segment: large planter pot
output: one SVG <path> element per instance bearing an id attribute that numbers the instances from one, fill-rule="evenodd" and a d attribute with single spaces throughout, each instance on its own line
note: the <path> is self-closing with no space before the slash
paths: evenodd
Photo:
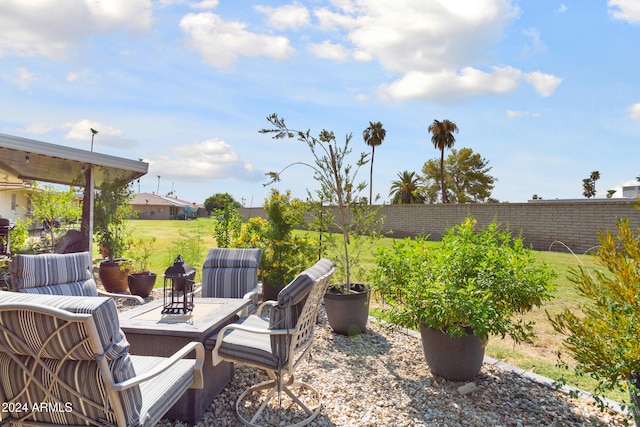
<path id="1" fill-rule="evenodd" d="M 116 293 L 123 293 L 128 291 L 128 273 L 121 271 L 118 261 L 107 260 L 101 263 L 98 271 L 101 282 L 107 292 Z"/>
<path id="2" fill-rule="evenodd" d="M 284 285 L 274 285 L 267 283 L 263 283 L 262 289 L 263 301 L 273 301 L 277 300 L 278 293 L 286 286 Z"/>
<path id="3" fill-rule="evenodd" d="M 145 273 L 132 273 L 128 275 L 128 284 L 129 290 L 132 295 L 137 295 L 144 298 L 148 297 L 153 289 L 155 284 L 157 275 L 155 273 L 147 272 Z"/>
<path id="4" fill-rule="evenodd" d="M 420 330 L 425 358 L 433 374 L 440 376 L 448 380 L 455 381 L 465 381 L 473 379 L 480 371 L 483 362 L 485 349 L 485 344 L 482 340 L 475 336 L 468 329 L 468 335 L 453 338 L 440 330 L 424 326 L 421 326 Z"/>
<path id="5" fill-rule="evenodd" d="M 349 336 L 358 335 L 365 331 L 369 313 L 370 287 L 363 285 L 352 285 L 353 293 L 346 294 L 333 290 L 336 288 L 330 288 L 324 296 L 325 307 L 329 324 L 336 333 Z"/>

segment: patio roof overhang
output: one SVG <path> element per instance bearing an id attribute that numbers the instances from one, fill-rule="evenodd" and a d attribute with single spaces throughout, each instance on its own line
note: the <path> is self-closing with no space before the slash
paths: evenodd
<path id="1" fill-rule="evenodd" d="M 0 133 L 0 168 L 14 175 L 22 180 L 30 180 L 70 185 L 82 185 L 85 168 L 94 165 L 94 184 L 98 189 L 105 180 L 121 179 L 130 182 L 148 173 L 148 163 L 43 142 Z"/>
<path id="2" fill-rule="evenodd" d="M 122 180 L 126 182 L 130 182 L 148 173 L 148 163 L 67 147 L 0 133 L 0 169 L 6 170 L 7 174 L 6 183 L 17 184 L 8 177 L 13 175 L 22 181 L 38 181 L 68 185 L 84 186 L 85 194 L 89 194 L 89 210 L 87 219 L 83 209 L 83 222 L 88 221 L 88 236 L 87 248 L 91 252 L 93 237 L 93 223 L 94 189 L 99 188 L 106 181 Z"/>

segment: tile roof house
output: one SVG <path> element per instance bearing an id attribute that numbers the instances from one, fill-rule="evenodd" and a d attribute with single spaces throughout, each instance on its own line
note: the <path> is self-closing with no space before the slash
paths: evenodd
<path id="1" fill-rule="evenodd" d="M 134 197 L 131 203 L 133 209 L 137 214 L 137 218 L 142 219 L 172 220 L 175 219 L 192 219 L 202 215 L 206 216 L 206 211 L 201 207 L 194 203 L 169 196 L 162 196 L 152 193 L 137 193 Z"/>

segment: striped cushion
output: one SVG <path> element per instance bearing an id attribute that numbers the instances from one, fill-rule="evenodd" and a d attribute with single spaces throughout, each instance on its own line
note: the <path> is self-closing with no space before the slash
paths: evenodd
<path id="1" fill-rule="evenodd" d="M 333 262 L 327 259 L 321 259 L 308 269 L 298 275 L 295 279 L 279 292 L 277 299 L 278 304 L 272 307 L 269 327 L 272 329 L 279 329 L 292 328 L 296 326 L 300 314 L 313 285 L 320 277 L 328 273 L 334 266 Z M 289 340 L 286 335 L 273 335 L 271 339 L 272 350 L 275 356 L 284 363 L 288 356 L 288 350 Z"/>
<path id="2" fill-rule="evenodd" d="M 257 268 L 259 267 L 262 253 L 261 249 L 253 248 L 211 248 L 208 253 L 202 268 L 239 267 L 250 267 Z"/>
<path id="3" fill-rule="evenodd" d="M 46 306 L 90 316 L 83 322 L 69 322 L 54 313 L 48 314 L 26 309 L 0 311 L 0 385 L 7 400 L 27 396 L 30 403 L 46 402 L 45 393 L 26 373 L 33 371 L 36 378 L 46 385 L 52 382 L 50 372 L 56 372 L 62 383 L 54 386 L 51 391 L 60 402 L 68 402 L 73 411 L 60 413 L 48 411 L 32 414 L 30 419 L 34 421 L 68 424 L 88 424 L 74 413 L 79 410 L 93 419 L 104 419 L 114 423 L 115 419 L 106 400 L 106 389 L 96 363 L 96 357 L 105 357 L 115 381 L 120 382 L 135 376 L 135 371 L 128 353 L 129 345 L 120 329 L 115 303 L 111 298 L 35 295 L 10 292 L 0 292 L 0 308 L 3 304 L 18 303 L 35 304 L 34 308 Z M 142 403 L 140 389 L 135 386 L 119 394 L 129 425 L 137 424 Z M 88 328 L 94 325 L 98 334 L 99 345 L 93 344 L 87 340 Z M 74 393 L 79 393 L 83 398 L 95 402 L 95 406 L 88 405 Z M 28 387 L 25 395 L 17 395 L 24 387 Z M 69 384 L 67 389 L 61 384 Z M 25 414 L 12 414 L 18 417 Z"/>
<path id="4" fill-rule="evenodd" d="M 60 254 L 15 255 L 10 264 L 10 270 L 11 284 L 14 290 L 21 292 L 35 294 L 97 296 L 97 287 L 92 274 L 92 264 L 89 252 L 80 252 L 82 253 Z"/>
<path id="5" fill-rule="evenodd" d="M 92 360 L 95 354 L 106 352 L 106 357 L 110 360 L 117 358 L 122 354 L 128 352 L 129 344 L 120 328 L 115 302 L 111 298 L 101 297 L 54 296 L 46 295 L 29 295 L 21 293 L 0 291 L 0 303 L 10 303 L 15 302 L 41 304 L 75 313 L 86 313 L 91 314 L 97 327 L 102 349 L 91 349 L 88 344 L 70 351 L 73 343 L 77 342 L 80 335 L 86 335 L 84 331 L 72 330 L 60 331 L 57 339 L 50 342 L 43 357 L 60 358 L 66 357 L 76 360 Z M 13 340 L 6 334 L 0 334 L 0 338 L 7 344 L 14 354 L 28 355 L 33 351 L 37 351 L 38 346 L 54 332 L 56 324 L 49 315 L 23 311 L 19 316 L 11 316 L 8 312 L 0 317 L 0 323 L 17 335 L 19 339 L 24 339 L 32 344 L 30 349 L 23 349 L 13 345 Z"/>
<path id="6" fill-rule="evenodd" d="M 297 276 L 292 282 L 279 293 L 277 304 L 271 307 L 270 319 L 263 318 L 253 315 L 241 319 L 235 323 L 260 330 L 294 328 L 308 295 L 317 279 L 329 272 L 335 266 L 330 260 L 322 259 L 313 266 Z M 219 347 L 218 354 L 224 357 L 277 370 L 287 363 L 290 338 L 286 335 L 255 334 L 235 329 L 225 333 L 223 344 Z"/>
<path id="7" fill-rule="evenodd" d="M 253 290 L 258 283 L 258 272 L 262 251 L 258 249 L 220 248 L 211 248 L 203 265 L 202 282 L 202 297 L 241 298 L 247 293 Z"/>
<path id="8" fill-rule="evenodd" d="M 224 336 L 224 343 L 219 349 L 219 355 L 237 360 L 256 364 L 274 369 L 278 369 L 278 359 L 273 355 L 270 338 L 269 334 L 259 334 L 251 333 L 239 330 L 233 330 Z M 267 330 L 269 326 L 269 320 L 255 315 L 242 318 L 235 323 L 262 330 Z"/>
<path id="9" fill-rule="evenodd" d="M 193 382 L 194 377 L 193 360 L 184 359 L 178 361 L 170 368 L 157 376 L 151 381 L 146 381 L 140 384 L 140 390 L 142 397 L 142 406 L 139 411 L 143 417 L 147 414 L 153 414 L 157 419 L 165 414 L 182 395 L 182 393 L 176 393 L 176 390 L 186 390 Z M 146 372 L 156 367 L 167 359 L 162 357 L 144 356 L 129 355 L 135 370 L 138 375 L 142 375 Z M 145 422 L 144 417 L 140 423 Z"/>
<path id="10" fill-rule="evenodd" d="M 107 401 L 106 388 L 96 362 L 87 360 L 82 361 L 51 359 L 41 359 L 43 363 L 35 369 L 34 376 L 46 385 L 51 383 L 50 375 L 43 369 L 42 364 L 54 371 L 59 371 L 57 375 L 68 388 L 59 384 L 51 391 L 56 397 L 62 409 L 58 411 L 30 411 L 30 421 L 58 424 L 83 425 L 89 424 L 75 413 L 79 412 L 95 420 L 101 419 L 106 420 L 115 425 L 116 421 L 111 408 Z M 21 403 L 28 402 L 30 407 L 35 404 L 50 402 L 43 390 L 31 381 L 27 388 L 27 395 L 18 396 L 30 379 L 25 373 L 25 368 L 31 370 L 34 366 L 34 359 L 26 356 L 17 356 L 15 361 L 9 355 L 0 351 L 0 389 L 4 390 L 6 402 L 14 398 Z M 120 399 L 129 425 L 136 425 L 139 419 L 142 403 L 142 394 L 137 386 L 120 393 Z M 109 368 L 117 383 L 135 376 L 135 371 L 128 354 L 122 356 L 109 362 Z M 18 418 L 26 415 L 26 412 L 15 412 L 11 415 Z M 80 393 L 83 399 L 77 398 L 76 393 Z M 87 399 L 95 403 L 87 405 Z"/>

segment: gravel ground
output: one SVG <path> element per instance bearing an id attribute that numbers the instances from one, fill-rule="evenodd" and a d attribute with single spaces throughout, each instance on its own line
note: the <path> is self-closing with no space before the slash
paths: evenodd
<path id="1" fill-rule="evenodd" d="M 335 334 L 331 330 L 321 309 L 311 356 L 297 368 L 296 378 L 310 384 L 320 392 L 323 400 L 321 412 L 310 426 L 483 426 L 625 426 L 625 416 L 612 411 L 602 412 L 586 399 L 572 399 L 567 395 L 511 371 L 489 364 L 484 365 L 478 377 L 471 383 L 450 382 L 431 374 L 426 364 L 419 339 L 369 322 L 367 333 L 358 337 L 350 338 Z M 259 369 L 238 367 L 231 382 L 206 411 L 197 426 L 232 426 L 241 425 L 235 412 L 235 400 L 247 387 L 267 378 Z M 280 425 L 298 414 L 294 411 L 278 411 L 267 411 L 267 425 Z M 182 421 L 165 419 L 158 425 L 163 427 L 184 425 Z M 465 389 L 474 389 L 465 395 Z"/>

